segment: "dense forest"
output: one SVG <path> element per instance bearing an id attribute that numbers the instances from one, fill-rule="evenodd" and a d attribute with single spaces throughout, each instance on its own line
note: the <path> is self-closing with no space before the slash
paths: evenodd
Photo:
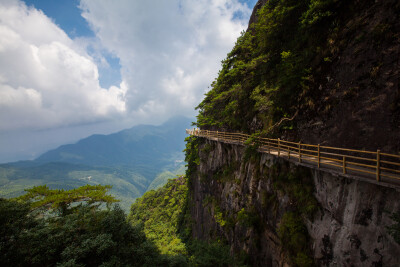
<path id="1" fill-rule="evenodd" d="M 220 241 L 208 242 L 192 239 L 190 231 L 190 215 L 187 211 L 188 199 L 187 181 L 183 176 L 168 182 L 165 186 L 155 191 L 151 190 L 133 204 L 128 218 L 120 206 L 113 204 L 119 201 L 107 193 L 111 186 L 85 186 L 69 190 L 52 190 L 45 186 L 40 186 L 28 189 L 26 194 L 14 199 L 0 199 L 1 227 L 0 265 L 5 266 L 144 266 L 244 266 L 244 258 L 240 259 L 231 257 L 229 247 Z"/>
<path id="2" fill-rule="evenodd" d="M 8 200 L 0 199 L 1 227 L 0 265 L 5 266 L 154 266 L 168 266 L 168 259 L 160 255 L 155 245 L 147 239 L 141 226 L 133 226 L 127 222 L 125 213 L 118 206 L 100 209 L 100 204 L 110 204 L 117 201 L 106 193 L 110 188 L 106 186 L 86 186 L 66 191 L 62 190 L 50 190 L 45 185 L 28 190 L 27 194 L 15 199 Z"/>

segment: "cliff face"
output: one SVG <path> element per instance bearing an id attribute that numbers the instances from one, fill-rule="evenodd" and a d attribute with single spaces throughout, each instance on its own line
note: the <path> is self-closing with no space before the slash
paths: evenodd
<path id="1" fill-rule="evenodd" d="M 347 1 L 342 11 L 336 31 L 328 35 L 326 45 L 315 59 L 315 62 L 321 61 L 313 66 L 312 81 L 310 81 L 310 92 L 315 100 L 313 107 L 308 107 L 303 103 L 302 113 L 297 120 L 298 139 L 311 143 L 329 143 L 329 145 L 373 150 L 380 149 L 391 153 L 400 151 L 400 89 L 399 85 L 400 77 L 400 2 L 395 0 L 387 1 Z"/>
<path id="2" fill-rule="evenodd" d="M 340 1 L 334 0 L 272 1 L 261 0 L 255 5 L 247 32 L 239 38 L 233 49 L 222 63 L 222 68 L 210 91 L 199 106 L 198 126 L 203 129 L 214 129 L 244 132 L 250 134 L 258 132 L 265 136 L 316 144 L 321 144 L 358 149 L 379 150 L 389 153 L 400 152 L 400 60 L 400 2 L 396 0 L 377 1 L 373 0 L 358 0 Z"/>
<path id="3" fill-rule="evenodd" d="M 199 107 L 197 124 L 200 128 L 245 133 L 315 144 L 322 144 L 340 147 L 373 150 L 377 149 L 394 154 L 400 150 L 400 70 L 399 65 L 400 43 L 400 2 L 396 0 L 379 1 L 365 0 L 337 1 L 333 0 L 280 1 L 260 0 L 255 6 L 247 32 L 241 36 L 222 64 L 222 70 Z M 219 143 L 194 138 L 189 142 L 190 150 L 188 177 L 193 221 L 193 236 L 202 239 L 224 239 L 231 247 L 233 252 L 246 251 L 253 266 L 399 266 L 400 247 L 389 233 L 388 227 L 395 224 L 390 214 L 400 212 L 400 193 L 395 189 L 348 178 L 290 163 L 275 157 L 258 153 L 254 148 Z"/>
<path id="4" fill-rule="evenodd" d="M 396 190 L 365 182 L 353 180 L 325 172 L 302 167 L 267 154 L 258 153 L 242 146 L 219 143 L 202 139 L 197 139 L 198 146 L 199 164 L 192 172 L 190 179 L 191 203 L 191 214 L 193 221 L 192 233 L 194 237 L 207 240 L 217 238 L 225 241 L 231 246 L 232 252 L 238 253 L 244 250 L 249 256 L 249 263 L 253 266 L 356 266 L 398 266 L 400 247 L 389 234 L 386 227 L 393 224 L 389 214 L 400 209 L 400 194 Z"/>

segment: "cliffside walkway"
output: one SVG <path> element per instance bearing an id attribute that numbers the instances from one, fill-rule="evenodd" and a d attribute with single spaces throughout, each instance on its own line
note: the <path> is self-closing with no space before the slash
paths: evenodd
<path id="1" fill-rule="evenodd" d="M 383 153 L 379 150 L 375 151 L 367 151 L 333 147 L 292 142 L 276 139 L 257 137 L 250 139 L 250 135 L 246 134 L 204 130 L 196 129 L 187 129 L 186 133 L 190 135 L 207 138 L 207 139 L 219 142 L 241 145 L 252 144 L 257 144 L 259 152 L 273 155 L 295 163 L 316 169 L 319 169 L 350 178 L 390 187 L 400 189 L 400 155 Z"/>

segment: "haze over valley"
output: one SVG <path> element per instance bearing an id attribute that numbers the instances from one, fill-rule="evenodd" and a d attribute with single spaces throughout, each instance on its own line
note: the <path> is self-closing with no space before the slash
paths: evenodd
<path id="1" fill-rule="evenodd" d="M 113 186 L 111 193 L 121 200 L 121 204 L 127 211 L 136 198 L 140 196 L 149 189 L 155 189 L 165 184 L 167 180 L 183 174 L 185 170 L 184 155 L 183 151 L 184 147 L 185 129 L 190 127 L 192 119 L 184 117 L 174 117 L 163 124 L 158 126 L 146 125 L 140 125 L 109 135 L 93 135 L 74 144 L 64 145 L 43 154 L 33 161 L 21 161 L 4 164 L 0 164 L 0 196 L 7 197 L 15 197 L 24 193 L 24 189 L 45 184 L 54 189 L 70 189 L 88 184 L 105 184 Z"/>

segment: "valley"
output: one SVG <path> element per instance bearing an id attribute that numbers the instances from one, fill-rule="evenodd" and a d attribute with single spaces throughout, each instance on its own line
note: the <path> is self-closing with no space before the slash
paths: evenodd
<path id="1" fill-rule="evenodd" d="M 45 153 L 32 161 L 24 161 L 0 164 L 0 197 L 15 197 L 24 193 L 24 189 L 45 184 L 54 189 L 71 189 L 88 184 L 93 185 L 113 185 L 111 192 L 117 199 L 121 200 L 120 204 L 127 212 L 134 201 L 148 190 L 157 188 L 165 184 L 168 180 L 184 173 L 185 167 L 183 150 L 184 146 L 185 129 L 190 126 L 191 120 L 184 117 L 176 117 L 159 126 L 141 125 L 110 135 L 94 135 L 80 141 L 75 144 L 65 145 Z"/>

